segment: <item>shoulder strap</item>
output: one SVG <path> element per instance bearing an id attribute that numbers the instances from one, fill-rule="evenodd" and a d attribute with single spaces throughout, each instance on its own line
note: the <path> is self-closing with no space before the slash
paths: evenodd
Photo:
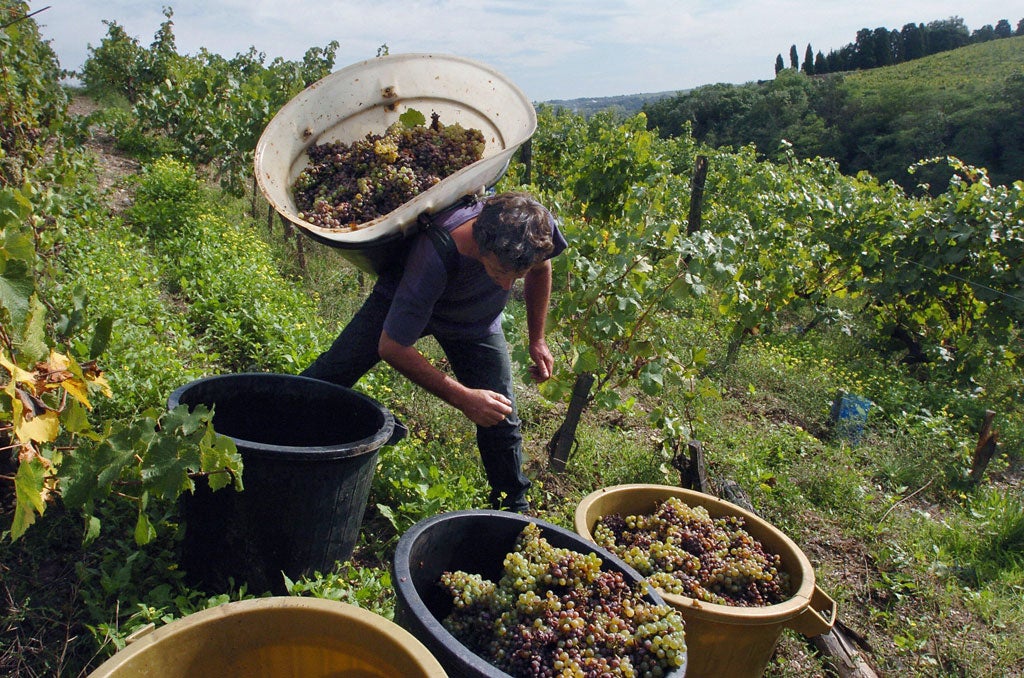
<path id="1" fill-rule="evenodd" d="M 437 225 L 426 215 L 421 215 L 419 219 L 420 228 L 430 239 L 435 249 L 442 260 L 449 278 L 453 277 L 458 268 L 459 262 L 459 254 L 453 238 L 448 230 Z"/>
<path id="2" fill-rule="evenodd" d="M 454 276 L 459 266 L 459 253 L 450 232 L 446 229 L 437 225 L 430 214 L 421 213 L 417 220 L 420 231 L 428 236 L 445 266 L 449 279 Z M 475 195 L 467 195 L 453 205 L 449 209 L 471 204 L 477 200 Z"/>

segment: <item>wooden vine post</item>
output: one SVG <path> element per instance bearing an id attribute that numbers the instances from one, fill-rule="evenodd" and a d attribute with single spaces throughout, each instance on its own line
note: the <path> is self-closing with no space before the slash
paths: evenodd
<path id="1" fill-rule="evenodd" d="M 523 183 L 528 184 L 532 183 L 532 139 L 528 139 L 520 148 L 520 157 L 525 166 L 524 179 Z"/>
<path id="2" fill-rule="evenodd" d="M 258 181 L 254 173 L 252 180 L 252 184 L 251 195 L 252 195 L 251 202 L 250 213 L 253 218 L 256 218 L 257 214 L 258 200 Z"/>
<path id="3" fill-rule="evenodd" d="M 996 412 L 987 409 L 984 419 L 983 424 L 973 457 L 972 466 L 969 478 L 971 485 L 977 485 L 981 480 L 989 463 L 998 450 L 998 433 L 991 428 Z"/>
<path id="4" fill-rule="evenodd" d="M 708 157 L 703 155 L 698 155 L 695 160 L 694 172 L 691 181 L 691 190 L 690 207 L 688 217 L 687 234 L 692 235 L 700 231 L 702 226 L 702 212 L 704 192 L 708 168 Z"/>
<path id="5" fill-rule="evenodd" d="M 711 492 L 706 470 L 706 466 L 701 441 L 692 440 L 687 443 L 685 455 L 681 449 L 676 451 L 671 463 L 680 473 L 680 487 L 701 492 L 707 494 Z"/>
<path id="6" fill-rule="evenodd" d="M 552 437 L 548 444 L 549 462 L 551 468 L 557 472 L 561 472 L 565 470 L 569 455 L 576 439 L 576 432 L 582 413 L 586 406 L 595 378 L 593 374 L 587 372 L 577 375 L 565 420 Z"/>

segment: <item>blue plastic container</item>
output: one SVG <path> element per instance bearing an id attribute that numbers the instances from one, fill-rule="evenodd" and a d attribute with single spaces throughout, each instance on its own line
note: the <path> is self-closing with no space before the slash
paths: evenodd
<path id="1" fill-rule="evenodd" d="M 831 415 L 835 435 L 846 439 L 850 444 L 855 445 L 861 441 L 868 419 L 869 411 L 873 403 L 867 398 L 857 395 L 839 391 L 833 403 Z"/>

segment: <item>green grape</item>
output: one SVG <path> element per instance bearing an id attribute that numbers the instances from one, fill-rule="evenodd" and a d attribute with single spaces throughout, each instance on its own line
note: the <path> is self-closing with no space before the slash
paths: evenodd
<path id="1" fill-rule="evenodd" d="M 712 519 L 704 507 L 690 507 L 677 497 L 670 497 L 659 504 L 654 513 L 647 515 L 628 515 L 610 514 L 601 518 L 593 528 L 595 542 L 617 554 L 647 578 L 648 583 L 665 592 L 718 604 L 738 606 L 762 606 L 780 603 L 790 596 L 790 577 L 782 569 L 780 556 L 770 553 L 744 529 L 744 519 L 738 515 Z"/>
<path id="2" fill-rule="evenodd" d="M 536 523 L 528 523 L 517 538 L 513 551 L 504 557 L 502 574 L 497 584 L 461 571 L 443 572 L 439 583 L 452 596 L 453 608 L 442 624 L 467 647 L 506 673 L 518 676 L 662 676 L 684 664 L 686 653 L 684 623 L 680 614 L 668 605 L 657 605 L 644 598 L 645 584 L 628 582 L 622 573 L 602 569 L 602 559 L 595 553 L 582 553 L 552 546 L 542 535 Z"/>

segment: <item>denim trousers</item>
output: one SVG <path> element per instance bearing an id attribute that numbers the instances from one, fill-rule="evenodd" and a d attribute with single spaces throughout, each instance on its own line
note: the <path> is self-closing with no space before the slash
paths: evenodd
<path id="1" fill-rule="evenodd" d="M 511 365 L 505 336 L 501 332 L 478 339 L 466 339 L 433 335 L 445 354 L 456 378 L 461 384 L 469 388 L 490 390 L 505 395 L 512 403 L 512 413 L 502 422 L 490 427 L 476 426 L 476 441 L 491 490 L 489 496 L 492 507 L 521 512 L 528 508 L 526 497 L 530 482 L 523 472 L 522 438 L 512 383 Z M 302 375 L 350 387 L 379 362 L 378 343 L 391 302 L 388 297 L 374 290 L 329 348 L 303 371 Z"/>

